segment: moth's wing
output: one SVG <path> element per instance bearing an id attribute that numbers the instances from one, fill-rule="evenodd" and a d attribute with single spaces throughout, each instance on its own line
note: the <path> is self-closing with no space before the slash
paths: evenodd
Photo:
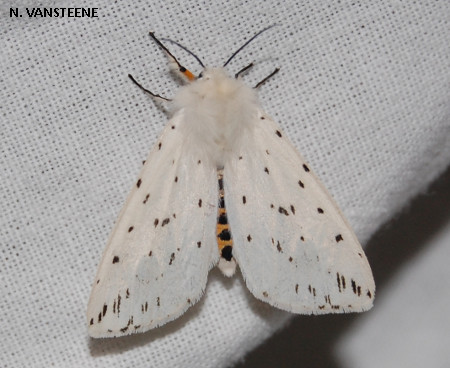
<path id="1" fill-rule="evenodd" d="M 254 129 L 245 133 L 242 147 L 225 166 L 224 173 L 225 202 L 232 236 L 234 241 L 233 252 L 248 287 L 255 297 L 281 309 L 302 314 L 357 312 L 370 309 L 373 302 L 375 287 L 371 270 L 365 255 L 354 233 L 331 197 L 275 122 L 261 112 L 255 120 Z"/>
<path id="2" fill-rule="evenodd" d="M 215 236 L 218 191 L 216 169 L 207 165 L 207 159 L 203 159 L 199 150 L 193 152 L 182 131 L 184 126 L 183 113 L 178 113 L 168 124 L 146 161 L 111 234 L 102 258 L 92 290 L 87 310 L 89 333 L 92 337 L 111 337 L 146 331 L 177 318 L 201 297 L 206 285 L 208 271 L 219 259 Z"/>

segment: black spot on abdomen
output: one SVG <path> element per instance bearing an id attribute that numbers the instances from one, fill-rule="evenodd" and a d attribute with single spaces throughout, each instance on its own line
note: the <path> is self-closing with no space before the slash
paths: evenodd
<path id="1" fill-rule="evenodd" d="M 232 246 L 226 246 L 222 249 L 221 253 L 221 257 L 227 260 L 227 261 L 231 261 L 233 256 L 232 253 Z"/>

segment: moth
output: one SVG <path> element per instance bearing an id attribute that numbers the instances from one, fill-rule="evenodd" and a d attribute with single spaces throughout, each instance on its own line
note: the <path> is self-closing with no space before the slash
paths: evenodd
<path id="1" fill-rule="evenodd" d="M 146 160 L 110 236 L 93 285 L 87 312 L 89 334 L 93 337 L 116 337 L 149 330 L 177 318 L 200 299 L 205 289 L 209 270 L 217 265 L 226 277 L 234 276 L 238 264 L 248 289 L 255 297 L 277 308 L 299 314 L 321 314 L 365 311 L 372 307 L 375 291 L 375 285 L 368 261 L 354 233 L 332 198 L 279 126 L 261 107 L 255 90 L 278 70 L 252 88 L 243 83 L 240 76 L 254 64 L 245 67 L 232 78 L 224 70 L 233 57 L 265 29 L 249 40 L 229 58 L 222 68 L 205 67 L 198 57 L 203 70 L 197 78 L 178 61 L 154 34 L 149 33 L 168 57 L 173 68 L 189 82 L 169 101 L 173 114 Z M 130 76 L 138 86 L 158 99 L 166 99 L 145 89 Z"/>

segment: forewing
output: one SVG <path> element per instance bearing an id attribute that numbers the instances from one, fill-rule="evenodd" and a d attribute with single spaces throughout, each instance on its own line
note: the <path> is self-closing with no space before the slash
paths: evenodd
<path id="1" fill-rule="evenodd" d="M 253 130 L 246 132 L 241 149 L 225 166 L 224 173 L 225 200 L 228 211 L 228 217 L 234 244 L 233 253 L 238 263 L 249 290 L 258 298 L 282 309 L 296 313 L 309 314 L 353 312 L 363 311 L 371 308 L 374 296 L 375 287 L 371 270 L 365 255 L 356 237 L 334 201 L 275 122 L 261 112 L 255 121 Z"/>
<path id="2" fill-rule="evenodd" d="M 111 337 L 146 331 L 176 318 L 199 299 L 205 289 L 208 271 L 219 258 L 215 237 L 218 189 L 215 168 L 209 167 L 207 158 L 203 158 L 200 151 L 193 151 L 182 133 L 184 121 L 180 112 L 168 124 L 146 161 L 111 234 L 100 264 L 91 294 L 87 312 L 90 336 L 95 337 Z"/>

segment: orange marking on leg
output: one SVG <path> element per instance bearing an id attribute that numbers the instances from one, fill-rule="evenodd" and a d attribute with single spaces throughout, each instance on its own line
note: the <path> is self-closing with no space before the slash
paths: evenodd
<path id="1" fill-rule="evenodd" d="M 196 78 L 194 74 L 187 69 L 185 69 L 185 67 L 183 71 L 180 67 L 180 72 L 190 81 L 194 81 Z"/>

